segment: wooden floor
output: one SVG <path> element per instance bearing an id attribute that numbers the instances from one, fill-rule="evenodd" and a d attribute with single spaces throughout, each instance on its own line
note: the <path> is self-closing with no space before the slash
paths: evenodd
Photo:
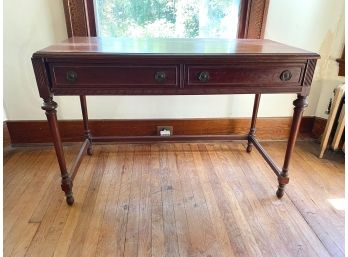
<path id="1" fill-rule="evenodd" d="M 73 207 L 67 206 L 61 190 L 57 163 L 52 147 L 15 149 L 7 153 L 4 158 L 4 256 L 83 256 L 162 256 L 198 256 L 210 257 L 221 256 L 278 257 L 344 256 L 344 210 L 334 209 L 329 199 L 344 199 L 344 154 L 329 154 L 328 159 L 319 160 L 316 156 L 319 146 L 316 142 L 298 142 L 294 155 L 290 172 L 291 178 L 283 199 L 279 201 L 275 196 L 277 185 L 276 177 L 256 150 L 249 154 L 245 152 L 245 143 L 163 144 L 133 144 L 99 145 L 95 147 L 94 156 L 85 156 L 74 182 L 75 203 Z M 272 156 L 280 163 L 286 146 L 284 142 L 263 143 Z M 66 146 L 67 163 L 71 164 L 78 150 L 77 145 Z"/>

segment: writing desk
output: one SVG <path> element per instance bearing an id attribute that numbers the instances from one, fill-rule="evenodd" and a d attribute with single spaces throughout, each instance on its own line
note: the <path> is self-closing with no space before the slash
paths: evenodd
<path id="1" fill-rule="evenodd" d="M 105 141 L 154 141 L 203 140 L 207 139 L 218 140 L 248 140 L 247 152 L 251 152 L 253 144 L 261 154 L 278 178 L 279 187 L 276 194 L 280 199 L 283 195 L 285 185 L 289 182 L 288 169 L 303 112 L 305 108 L 318 55 L 313 53 L 268 40 L 183 39 L 125 39 L 86 37 L 75 37 L 44 49 L 33 54 L 32 61 L 40 96 L 43 100 L 42 108 L 46 114 L 51 131 L 62 178 L 61 186 L 66 196 L 67 204 L 72 205 L 74 201 L 72 190 L 72 183 L 85 152 L 92 155 L 92 142 Z M 250 131 L 244 135 L 207 136 L 182 136 L 160 137 L 156 136 L 138 137 L 102 137 L 92 136 L 88 126 L 86 95 L 207 95 L 209 94 L 255 94 Z M 261 94 L 273 93 L 296 93 L 298 98 L 294 101 L 294 114 L 283 166 L 279 168 L 267 153 L 255 137 L 257 114 Z M 63 149 L 56 116 L 57 103 L 53 101 L 53 95 L 79 95 L 80 99 L 83 119 L 85 140 L 78 155 L 69 172 L 66 167 Z"/>

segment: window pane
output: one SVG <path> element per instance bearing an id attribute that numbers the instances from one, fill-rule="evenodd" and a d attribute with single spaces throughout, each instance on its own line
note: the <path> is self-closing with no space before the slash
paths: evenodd
<path id="1" fill-rule="evenodd" d="M 178 38 L 237 38 L 238 17 L 241 0 L 95 0 L 96 19 L 97 27 L 97 35 L 102 36 L 125 37 L 155 37 Z"/>

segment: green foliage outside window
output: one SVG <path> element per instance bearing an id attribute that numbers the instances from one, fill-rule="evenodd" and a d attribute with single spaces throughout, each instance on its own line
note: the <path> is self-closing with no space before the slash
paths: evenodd
<path id="1" fill-rule="evenodd" d="M 237 33 L 238 15 L 240 0 L 95 0 L 97 21 L 98 35 L 102 36 L 125 37 L 149 37 L 194 38 L 235 38 Z"/>

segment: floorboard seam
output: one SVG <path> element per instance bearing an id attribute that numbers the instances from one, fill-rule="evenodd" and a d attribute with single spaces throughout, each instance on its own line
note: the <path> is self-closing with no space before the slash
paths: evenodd
<path id="1" fill-rule="evenodd" d="M 312 229 L 312 227 L 309 223 L 305 216 L 302 213 L 290 196 L 287 192 L 286 194 L 287 196 L 293 205 L 299 213 L 303 219 L 309 227 L 310 229 L 315 235 L 326 250 L 329 256 L 334 257 L 336 256 L 332 256 L 328 249 L 323 242 L 316 232 Z"/>

